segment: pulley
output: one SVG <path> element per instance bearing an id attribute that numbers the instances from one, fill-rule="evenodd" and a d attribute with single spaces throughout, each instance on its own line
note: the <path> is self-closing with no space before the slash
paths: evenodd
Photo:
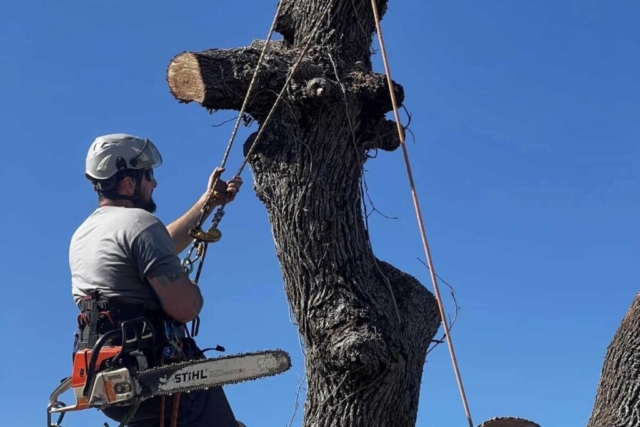
<path id="1" fill-rule="evenodd" d="M 221 231 L 216 227 L 212 227 L 207 231 L 201 230 L 203 229 L 198 229 L 194 227 L 189 230 L 189 235 L 196 240 L 205 242 L 209 243 L 213 243 L 217 242 L 221 239 L 222 235 Z"/>

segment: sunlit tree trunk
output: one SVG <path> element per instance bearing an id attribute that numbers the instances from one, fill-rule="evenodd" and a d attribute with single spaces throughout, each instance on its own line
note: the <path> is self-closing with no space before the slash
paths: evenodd
<path id="1" fill-rule="evenodd" d="M 307 426 L 334 426 L 399 427 L 415 425 L 426 351 L 441 323 L 435 298 L 417 279 L 376 258 L 371 246 L 362 207 L 362 170 L 371 150 L 393 151 L 400 145 L 395 123 L 384 118 L 392 108 L 385 76 L 372 72 L 370 53 L 374 28 L 373 13 L 370 0 L 283 0 L 275 29 L 285 38 L 271 43 L 259 73 L 259 80 L 246 110 L 264 132 L 249 158 L 256 194 L 267 209 L 288 297 L 304 344 L 308 387 L 303 425 Z M 209 110 L 240 110 L 264 43 L 255 41 L 250 47 L 179 53 L 169 64 L 167 80 L 173 96 L 181 102 L 196 102 Z M 265 120 L 307 40 L 314 42 L 296 71 L 280 105 L 266 125 Z M 401 85 L 394 84 L 398 103 L 405 99 Z M 377 0 L 380 17 L 386 12 L 387 0 Z M 331 8 L 315 34 L 313 29 L 327 7 Z M 255 133 L 245 143 L 245 154 L 254 141 Z"/>
<path id="2" fill-rule="evenodd" d="M 608 348 L 602 370 L 593 411 L 587 427 L 640 427 L 640 295 L 637 295 L 623 319 Z"/>
<path id="3" fill-rule="evenodd" d="M 415 424 L 426 351 L 440 324 L 436 303 L 431 293 L 413 277 L 374 257 L 363 215 L 361 184 L 363 167 L 370 149 L 393 150 L 399 146 L 394 124 L 383 117 L 391 108 L 385 77 L 371 71 L 370 50 L 374 25 L 370 2 L 362 0 L 336 2 L 332 7 L 327 0 L 283 1 L 276 28 L 285 39 L 271 45 L 261 70 L 259 83 L 247 111 L 261 127 L 292 66 L 310 36 L 315 42 L 296 72 L 288 91 L 250 156 L 256 194 L 268 211 L 286 290 L 304 344 L 308 386 L 304 426 L 410 426 Z M 168 83 L 176 99 L 197 102 L 207 109 L 240 109 L 263 44 L 258 42 L 247 48 L 186 53 L 174 57 L 168 69 Z M 326 7 L 331 7 L 317 34 L 311 32 Z M 387 0 L 377 3 L 382 14 L 386 8 Z M 402 87 L 396 85 L 397 96 L 403 101 Z"/>

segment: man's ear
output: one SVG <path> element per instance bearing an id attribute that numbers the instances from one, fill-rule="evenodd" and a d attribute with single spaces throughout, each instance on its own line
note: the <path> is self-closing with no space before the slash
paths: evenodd
<path id="1" fill-rule="evenodd" d="M 124 195 L 128 195 L 131 196 L 134 194 L 135 190 L 135 186 L 136 184 L 133 178 L 127 176 L 122 179 L 119 184 L 119 192 Z"/>

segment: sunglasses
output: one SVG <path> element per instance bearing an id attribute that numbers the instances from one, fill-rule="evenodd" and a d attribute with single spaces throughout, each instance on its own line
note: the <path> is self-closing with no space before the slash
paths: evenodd
<path id="1" fill-rule="evenodd" d="M 153 181 L 154 179 L 154 174 L 153 169 L 147 169 L 149 170 L 145 170 L 144 173 L 145 178 L 149 181 Z"/>

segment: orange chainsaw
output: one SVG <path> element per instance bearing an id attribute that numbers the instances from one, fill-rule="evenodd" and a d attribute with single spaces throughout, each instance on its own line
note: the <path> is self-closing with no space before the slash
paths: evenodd
<path id="1" fill-rule="evenodd" d="M 47 427 L 61 427 L 62 420 L 67 412 L 94 408 L 98 409 L 113 405 L 137 407 L 142 401 L 158 396 L 195 391 L 268 377 L 287 371 L 292 366 L 288 353 L 278 349 L 172 363 L 146 369 L 146 360 L 141 349 L 148 347 L 153 341 L 155 332 L 145 317 L 123 322 L 120 329 L 110 331 L 101 336 L 92 348 L 79 350 L 74 354 L 72 375 L 62 380 L 50 397 L 47 409 Z M 68 406 L 57 399 L 70 388 L 74 392 L 76 403 Z M 121 338 L 121 345 L 110 345 L 110 341 L 117 337 Z M 53 414 L 58 414 L 59 418 L 55 423 L 51 422 Z"/>

